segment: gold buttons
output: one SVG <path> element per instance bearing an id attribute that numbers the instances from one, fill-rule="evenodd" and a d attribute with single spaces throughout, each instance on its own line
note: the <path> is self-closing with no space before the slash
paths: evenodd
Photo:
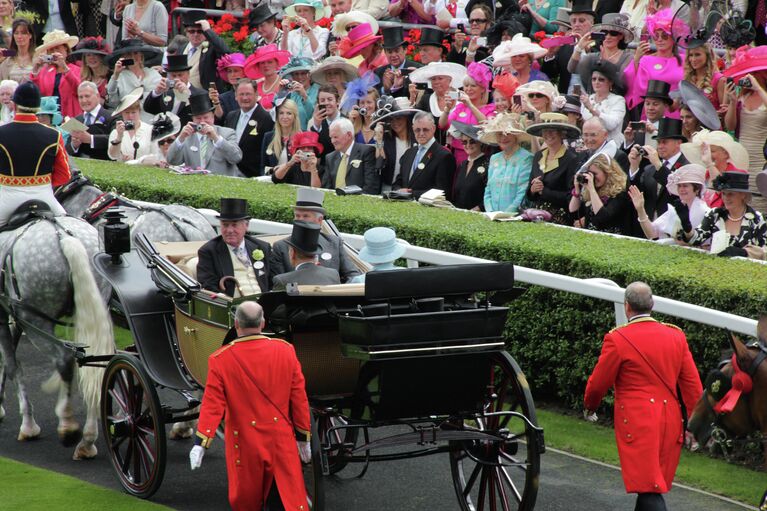
<path id="1" fill-rule="evenodd" d="M 650 402 L 652 403 L 656 403 L 655 402 L 654 398 L 650 398 Z"/>
<path id="2" fill-rule="evenodd" d="M 300 505 L 299 508 L 299 510 L 304 510 L 304 506 L 302 505 Z"/>
<path id="3" fill-rule="evenodd" d="M 654 484 L 654 488 L 657 488 L 655 489 L 659 488 L 659 485 L 658 484 Z"/>
<path id="4" fill-rule="evenodd" d="M 627 438 L 632 438 L 632 436 L 629 432 L 629 434 L 627 434 Z"/>
<path id="5" fill-rule="evenodd" d="M 238 444 L 234 444 L 234 448 L 237 449 L 239 448 L 239 445 Z"/>
<path id="6" fill-rule="evenodd" d="M 663 401 L 663 404 L 667 404 L 667 400 L 665 398 Z"/>
<path id="7" fill-rule="evenodd" d="M 624 424 L 627 424 L 628 422 L 628 420 L 624 418 L 623 420 Z"/>
<path id="8" fill-rule="evenodd" d="M 273 419 L 275 423 L 278 422 L 278 418 L 276 417 L 273 418 Z"/>
<path id="9" fill-rule="evenodd" d="M 236 429 L 234 432 L 233 430 L 233 435 L 236 436 L 238 436 L 238 432 Z"/>
<path id="10" fill-rule="evenodd" d="M 251 426 L 255 427 L 256 425 L 256 421 L 251 421 Z"/>
<path id="11" fill-rule="evenodd" d="M 622 406 L 621 404 L 620 409 L 623 410 L 624 408 L 623 404 Z"/>
<path id="12" fill-rule="evenodd" d="M 236 459 L 236 464 L 240 465 L 239 464 L 241 463 L 240 459 Z"/>
<path id="13" fill-rule="evenodd" d="M 206 432 L 209 433 L 212 431 L 209 429 L 207 429 Z"/>

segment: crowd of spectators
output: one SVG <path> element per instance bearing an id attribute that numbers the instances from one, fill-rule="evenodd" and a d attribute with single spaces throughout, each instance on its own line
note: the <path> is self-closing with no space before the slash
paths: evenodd
<path id="1" fill-rule="evenodd" d="M 59 0 L 0 1 L 0 27 L 4 49 L 0 54 L 0 124 L 12 120 L 14 88 L 32 80 L 47 98 L 41 120 L 62 130 L 70 156 L 169 166 L 233 176 L 375 194 L 390 193 L 415 199 L 435 187 L 457 208 L 488 212 L 520 213 L 527 209 L 543 210 L 550 221 L 571 226 L 700 247 L 722 254 L 764 258 L 767 241 L 767 189 L 757 192 L 765 164 L 767 129 L 767 55 L 765 17 L 754 0 L 736 2 L 719 25 L 698 27 L 681 2 L 666 0 L 291 0 L 265 0 L 254 5 L 244 0 L 90 0 L 73 4 Z M 222 17 L 203 9 L 230 10 Z"/>

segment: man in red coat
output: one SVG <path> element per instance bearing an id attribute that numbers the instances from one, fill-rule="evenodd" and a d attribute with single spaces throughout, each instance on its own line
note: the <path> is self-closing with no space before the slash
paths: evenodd
<path id="1" fill-rule="evenodd" d="M 653 307 L 652 293 L 648 285 L 642 282 L 635 282 L 626 287 L 624 307 L 629 324 L 614 329 L 605 336 L 600 357 L 587 384 L 584 402 L 587 420 L 596 420 L 594 412 L 609 389 L 615 387 L 614 425 L 624 484 L 628 493 L 638 493 L 635 511 L 665 511 L 666 507 L 662 494 L 670 491 L 684 439 L 682 416 L 677 394 L 678 387 L 687 410 L 692 410 L 702 393 L 701 382 L 684 334 L 678 327 L 657 322 L 649 316 Z"/>
<path id="2" fill-rule="evenodd" d="M 246 301 L 239 305 L 235 315 L 235 327 L 239 338 L 210 355 L 207 382 L 202 403 L 195 446 L 189 454 L 192 471 L 200 466 L 205 450 L 210 446 L 220 421 L 225 418 L 225 441 L 230 505 L 234 510 L 261 511 L 268 499 L 269 509 L 309 510 L 299 454 L 302 461 L 310 462 L 310 415 L 303 374 L 292 344 L 260 335 L 264 324 L 262 307 L 257 303 Z"/>

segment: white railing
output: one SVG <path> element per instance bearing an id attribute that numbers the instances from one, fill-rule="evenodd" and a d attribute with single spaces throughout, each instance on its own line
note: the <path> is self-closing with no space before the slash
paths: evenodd
<path id="1" fill-rule="evenodd" d="M 625 324 L 626 318 L 623 309 L 624 288 L 609 280 L 600 278 L 582 279 L 515 265 L 515 279 L 520 282 L 572 293 L 611 302 L 615 305 L 616 325 Z M 757 321 L 752 319 L 700 306 L 666 298 L 654 296 L 654 311 L 660 313 L 750 336 L 757 336 Z M 436 265 L 444 265 L 482 263 L 494 263 L 495 261 L 441 251 L 408 244 L 404 257 L 408 260 L 408 266 L 414 267 L 421 263 Z M 251 219 L 248 231 L 257 234 L 282 234 L 289 233 L 293 227 L 289 224 Z M 351 246 L 358 249 L 364 245 L 363 237 L 359 235 L 342 233 L 343 239 Z M 216 228 L 219 224 L 214 210 L 200 210 Z"/>

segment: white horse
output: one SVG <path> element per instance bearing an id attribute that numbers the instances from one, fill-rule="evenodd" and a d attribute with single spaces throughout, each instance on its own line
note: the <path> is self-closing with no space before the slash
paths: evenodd
<path id="1" fill-rule="evenodd" d="M 14 230 L 0 233 L 0 262 L 3 272 L 0 284 L 0 352 L 4 361 L 0 378 L 0 420 L 4 414 L 2 403 L 7 379 L 16 382 L 22 421 L 18 437 L 20 441 L 36 438 L 41 432 L 35 420 L 22 378 L 21 366 L 16 356 L 16 350 L 22 334 L 34 344 L 49 343 L 54 347 L 58 377 L 48 380 L 47 388 L 57 388 L 59 394 L 55 412 L 59 420 L 58 432 L 62 442 L 68 445 L 81 437 L 73 455 L 74 459 L 92 458 L 98 453 L 95 444 L 98 433 L 99 404 L 103 369 L 86 366 L 77 371 L 74 350 L 54 338 L 54 327 L 61 318 L 70 317 L 74 325 L 74 342 L 86 345 L 87 355 L 109 355 L 115 352 L 111 322 L 106 304 L 110 291 L 108 285 L 98 284 L 90 262 L 100 246 L 96 228 L 81 220 L 68 217 L 58 217 L 48 220 L 38 220 Z M 79 424 L 74 420 L 71 403 L 72 384 L 75 373 L 79 375 L 79 381 L 87 410 L 86 424 L 81 434 Z"/>

